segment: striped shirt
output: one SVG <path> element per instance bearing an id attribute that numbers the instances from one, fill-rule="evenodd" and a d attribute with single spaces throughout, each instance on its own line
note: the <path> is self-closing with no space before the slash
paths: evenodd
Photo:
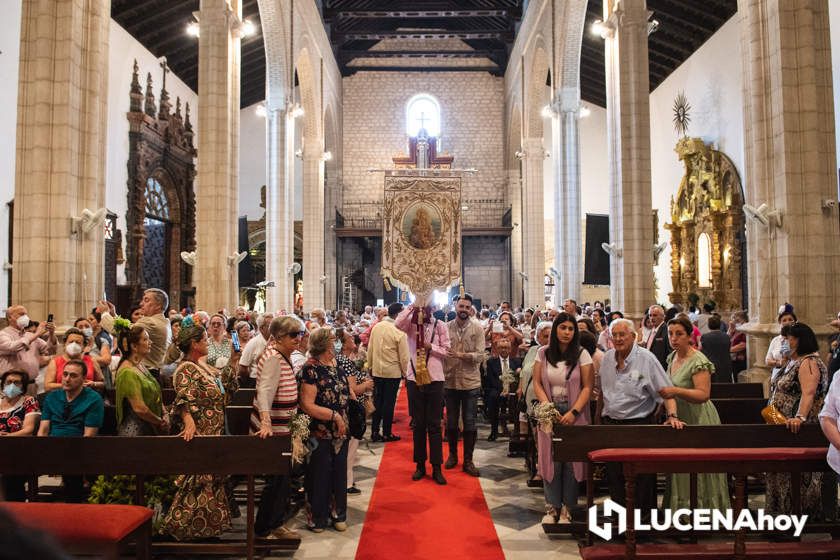
<path id="1" fill-rule="evenodd" d="M 260 412 L 268 411 L 271 418 L 272 432 L 276 434 L 290 434 L 290 419 L 297 410 L 298 394 L 297 382 L 294 369 L 289 361 L 275 349 L 273 339 L 270 339 L 257 364 L 256 391 L 251 418 L 251 429 L 252 433 L 259 431 L 261 425 Z"/>

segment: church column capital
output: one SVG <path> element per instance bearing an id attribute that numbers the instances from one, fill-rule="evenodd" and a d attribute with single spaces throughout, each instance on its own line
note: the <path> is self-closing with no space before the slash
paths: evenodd
<path id="1" fill-rule="evenodd" d="M 568 87 L 559 89 L 556 93 L 553 105 L 553 109 L 558 113 L 577 113 L 580 109 L 581 103 L 579 87 Z"/>

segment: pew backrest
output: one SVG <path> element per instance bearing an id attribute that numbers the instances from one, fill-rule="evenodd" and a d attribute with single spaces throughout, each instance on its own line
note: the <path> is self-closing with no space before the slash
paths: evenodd
<path id="1" fill-rule="evenodd" d="M 711 383 L 711 399 L 732 398 L 764 398 L 764 389 L 762 383 Z"/>
<path id="2" fill-rule="evenodd" d="M 767 400 L 762 397 L 757 398 L 753 397 L 741 397 L 737 398 L 713 398 L 712 402 L 717 410 L 722 424 L 763 424 L 764 421 L 761 415 L 761 411 L 767 404 Z"/>
<path id="3" fill-rule="evenodd" d="M 44 437 L 0 438 L 0 473 L 12 475 L 53 474 L 101 474 L 110 475 L 125 474 L 148 475 L 191 474 L 209 473 L 227 475 L 289 474 L 291 465 L 291 440 L 289 436 L 274 436 L 264 439 L 253 436 L 197 436 L 188 443 L 178 436 L 159 436 L 123 437 Z"/>

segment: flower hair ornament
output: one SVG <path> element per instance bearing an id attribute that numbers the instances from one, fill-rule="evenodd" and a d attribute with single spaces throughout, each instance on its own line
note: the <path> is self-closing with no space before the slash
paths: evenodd
<path id="1" fill-rule="evenodd" d="M 130 348 L 129 337 L 132 326 L 131 321 L 121 316 L 117 315 L 114 320 L 113 329 L 114 333 L 117 335 L 117 345 L 122 353 L 126 354 L 130 352 Z"/>

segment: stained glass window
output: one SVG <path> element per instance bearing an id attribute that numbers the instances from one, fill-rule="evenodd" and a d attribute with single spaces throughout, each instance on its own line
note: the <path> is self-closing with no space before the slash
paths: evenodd
<path id="1" fill-rule="evenodd" d="M 160 182 L 153 178 L 149 178 L 146 183 L 146 215 L 163 220 L 169 220 L 169 209 L 165 193 Z"/>

